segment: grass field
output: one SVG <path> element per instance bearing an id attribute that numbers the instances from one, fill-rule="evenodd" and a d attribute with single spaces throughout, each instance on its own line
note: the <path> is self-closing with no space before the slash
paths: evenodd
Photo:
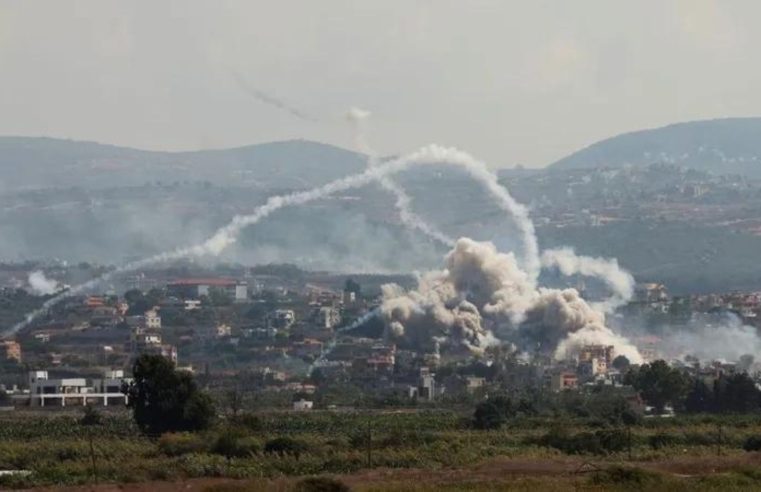
<path id="1" fill-rule="evenodd" d="M 569 490 L 747 490 L 761 487 L 761 454 L 742 450 L 747 438 L 761 435 L 761 417 L 701 417 L 648 420 L 629 429 L 610 427 L 592 420 L 517 419 L 497 431 L 472 430 L 467 414 L 447 411 L 404 411 L 398 412 L 348 413 L 334 412 L 250 414 L 222 421 L 212 430 L 196 434 L 167 434 L 151 438 L 139 434 L 127 413 L 108 413 L 99 427 L 80 426 L 78 413 L 65 414 L 18 412 L 0 416 L 0 470 L 29 470 L 31 474 L 0 477 L 0 487 L 14 488 L 77 486 L 98 483 L 98 490 L 110 490 L 116 484 L 132 484 L 126 490 L 156 490 L 181 484 L 189 490 L 292 490 L 303 476 L 332 475 L 355 490 Z"/>

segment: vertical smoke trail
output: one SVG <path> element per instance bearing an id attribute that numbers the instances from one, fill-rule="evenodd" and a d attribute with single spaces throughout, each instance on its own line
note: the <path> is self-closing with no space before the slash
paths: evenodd
<path id="1" fill-rule="evenodd" d="M 482 184 L 495 198 L 500 208 L 512 215 L 523 236 L 524 249 L 523 260 L 531 279 L 535 283 L 540 267 L 537 241 L 533 224 L 529 218 L 527 209 L 513 199 L 509 192 L 499 184 L 495 175 L 489 171 L 485 164 L 458 150 L 433 144 L 422 148 L 412 154 L 370 167 L 363 172 L 338 179 L 313 189 L 268 198 L 264 205 L 257 208 L 252 214 L 236 216 L 207 240 L 200 244 L 163 253 L 130 263 L 73 288 L 46 301 L 41 308 L 27 315 L 24 320 L 3 333 L 3 337 L 13 335 L 32 321 L 66 298 L 85 292 L 116 275 L 146 267 L 150 265 L 188 257 L 209 255 L 216 256 L 236 242 L 239 235 L 244 228 L 257 223 L 283 207 L 301 205 L 343 191 L 363 186 L 416 165 L 434 165 L 447 164 L 464 168 L 471 178 Z"/>
<path id="2" fill-rule="evenodd" d="M 382 176 L 378 181 L 381 188 L 395 197 L 395 207 L 398 211 L 401 222 L 406 226 L 414 230 L 418 230 L 431 239 L 447 247 L 453 247 L 454 240 L 424 220 L 412 211 L 411 199 L 400 185 L 388 176 Z M 368 111 L 353 106 L 345 115 L 355 129 L 355 144 L 358 150 L 368 155 L 368 167 L 376 166 L 379 162 L 377 154 L 368 143 L 366 138 L 365 123 L 372 114 Z"/>

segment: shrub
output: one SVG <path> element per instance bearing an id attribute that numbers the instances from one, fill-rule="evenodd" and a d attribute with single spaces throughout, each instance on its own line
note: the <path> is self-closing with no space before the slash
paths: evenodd
<path id="1" fill-rule="evenodd" d="M 671 434 L 662 433 L 658 433 L 653 435 L 648 438 L 648 443 L 651 448 L 655 450 L 658 450 L 663 448 L 675 446 L 679 443 L 679 439 L 675 436 Z"/>
<path id="2" fill-rule="evenodd" d="M 293 489 L 298 492 L 347 492 L 351 489 L 346 485 L 338 480 L 328 477 L 311 477 L 300 480 Z"/>
<path id="3" fill-rule="evenodd" d="M 279 437 L 266 442 L 264 449 L 264 452 L 270 454 L 277 454 L 282 456 L 287 455 L 295 455 L 297 458 L 303 452 L 307 451 L 307 446 L 304 442 L 288 437 Z"/>
<path id="4" fill-rule="evenodd" d="M 567 454 L 604 454 L 612 452 L 618 452 L 626 449 L 628 442 L 628 437 L 626 432 L 618 430 L 604 430 L 593 432 L 584 432 L 572 435 L 561 429 L 553 429 L 547 434 L 543 436 L 538 440 L 538 444 L 555 448 Z"/>
<path id="5" fill-rule="evenodd" d="M 743 449 L 746 451 L 761 451 L 761 437 L 757 436 L 752 436 L 747 438 L 743 444 Z"/>
<path id="6" fill-rule="evenodd" d="M 223 433 L 218 436 L 216 441 L 212 447 L 212 452 L 229 458 L 236 457 L 246 457 L 258 453 L 261 449 L 259 442 L 253 438 L 247 437 L 241 438 L 229 431 Z"/>
<path id="7" fill-rule="evenodd" d="M 659 474 L 636 468 L 614 466 L 593 474 L 591 482 L 596 485 L 621 485 L 631 487 L 635 487 L 639 490 L 644 490 L 649 487 L 661 482 L 662 478 Z"/>
<path id="8" fill-rule="evenodd" d="M 206 450 L 206 445 L 202 438 L 196 435 L 189 433 L 165 433 L 160 438 L 158 442 L 159 451 L 168 456 L 179 456 L 192 453 L 199 453 Z"/>

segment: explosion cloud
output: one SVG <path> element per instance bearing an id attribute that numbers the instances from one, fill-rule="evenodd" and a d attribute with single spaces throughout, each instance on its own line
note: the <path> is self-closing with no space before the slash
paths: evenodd
<path id="1" fill-rule="evenodd" d="M 416 289 L 406 292 L 394 284 L 384 286 L 381 312 L 387 324 L 389 337 L 403 338 L 413 343 L 425 343 L 441 337 L 460 343 L 472 350 L 479 351 L 501 340 L 515 342 L 527 348 L 537 348 L 560 359 L 575 355 L 584 344 L 614 345 L 616 353 L 626 355 L 632 362 L 639 363 L 642 359 L 635 346 L 606 326 L 604 313 L 587 303 L 575 289 L 553 289 L 536 287 L 530 274 L 518 264 L 513 253 L 500 253 L 492 243 L 460 238 L 445 259 L 446 269 L 427 273 L 420 277 Z"/>

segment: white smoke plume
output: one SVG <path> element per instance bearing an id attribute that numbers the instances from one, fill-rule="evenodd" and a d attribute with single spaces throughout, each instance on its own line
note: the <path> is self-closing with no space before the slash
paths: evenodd
<path id="1" fill-rule="evenodd" d="M 529 218 L 527 209 L 513 199 L 509 192 L 499 184 L 495 175 L 489 171 L 485 164 L 461 151 L 436 145 L 430 145 L 408 155 L 370 167 L 363 172 L 338 179 L 310 190 L 271 197 L 251 214 L 235 216 L 229 223 L 218 230 L 207 240 L 199 244 L 166 252 L 127 264 L 108 273 L 72 288 L 47 301 L 42 307 L 28 314 L 25 319 L 5 332 L 4 336 L 13 335 L 65 298 L 87 292 L 116 275 L 141 269 L 151 265 L 194 256 L 217 256 L 235 242 L 243 229 L 257 223 L 283 207 L 301 205 L 343 191 L 360 187 L 416 165 L 439 165 L 444 164 L 461 167 L 467 171 L 468 175 L 481 184 L 495 199 L 499 207 L 513 217 L 521 233 L 524 247 L 523 262 L 532 281 L 536 279 L 540 265 L 537 241 L 533 224 Z"/>
<path id="2" fill-rule="evenodd" d="M 632 362 L 639 363 L 642 359 L 636 347 L 605 325 L 605 315 L 588 304 L 575 289 L 560 290 L 536 287 L 532 275 L 520 267 L 513 253 L 500 253 L 492 243 L 460 238 L 445 259 L 446 269 L 427 273 L 419 278 L 417 289 L 406 292 L 394 284 L 384 286 L 381 309 L 390 336 L 404 338 L 414 343 L 423 344 L 442 337 L 463 344 L 471 350 L 480 351 L 500 339 L 520 342 L 550 353 L 559 359 L 575 356 L 583 345 L 592 344 L 614 345 L 616 353 L 626 355 Z"/>
<path id="3" fill-rule="evenodd" d="M 704 314 L 700 315 L 696 314 L 685 326 L 670 326 L 664 331 L 655 347 L 658 356 L 670 359 L 683 359 L 687 356 L 695 357 L 703 362 L 710 362 L 714 360 L 737 362 L 741 356 L 748 354 L 756 356 L 761 353 L 761 337 L 757 328 L 743 324 L 742 320 L 733 313 L 723 313 L 719 315 Z"/>
<path id="4" fill-rule="evenodd" d="M 448 247 L 453 246 L 454 240 L 423 219 L 412 211 L 412 203 L 411 199 L 404 189 L 389 176 L 382 176 L 378 181 L 381 188 L 391 194 L 395 199 L 394 205 L 399 214 L 400 221 L 409 228 L 421 232 L 431 239 Z M 358 150 L 368 155 L 368 166 L 373 167 L 379 163 L 378 155 L 368 142 L 366 136 L 366 124 L 372 113 L 366 110 L 353 106 L 346 114 L 346 118 L 353 126 L 355 137 L 355 144 Z"/>
<path id="5" fill-rule="evenodd" d="M 50 295 L 56 293 L 60 288 L 60 284 L 54 279 L 50 279 L 46 277 L 43 271 L 38 270 L 30 273 L 28 277 L 28 283 L 33 292 L 38 295 Z"/>
<path id="6" fill-rule="evenodd" d="M 541 258 L 543 268 L 557 268 L 563 275 L 568 276 L 579 274 L 584 276 L 597 278 L 603 281 L 613 293 L 610 298 L 598 303 L 593 303 L 593 306 L 609 313 L 630 301 L 634 293 L 635 281 L 631 274 L 620 267 L 616 259 L 596 258 L 578 255 L 570 248 L 560 248 L 543 251 Z"/>

